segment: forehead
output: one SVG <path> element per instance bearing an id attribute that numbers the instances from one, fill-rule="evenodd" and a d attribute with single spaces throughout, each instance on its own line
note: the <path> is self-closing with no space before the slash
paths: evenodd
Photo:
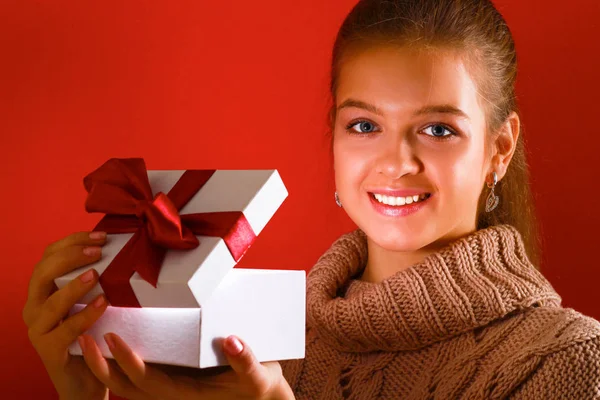
<path id="1" fill-rule="evenodd" d="M 370 46 L 356 49 L 345 55 L 340 66 L 336 96 L 338 105 L 346 99 L 351 98 L 371 103 L 390 112 L 408 110 L 434 104 L 450 104 L 460 108 L 468 114 L 482 113 L 475 83 L 466 67 L 464 59 L 459 52 L 436 49 L 417 49 L 395 46 Z"/>

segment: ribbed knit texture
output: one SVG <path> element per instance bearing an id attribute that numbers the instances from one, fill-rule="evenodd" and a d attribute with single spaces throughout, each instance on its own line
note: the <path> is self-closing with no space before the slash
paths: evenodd
<path id="1" fill-rule="evenodd" d="M 571 309 L 561 307 L 561 298 L 527 258 L 520 234 L 512 226 L 500 225 L 478 231 L 452 243 L 423 261 L 393 275 L 378 284 L 357 280 L 367 261 L 366 235 L 360 230 L 343 235 L 320 258 L 307 276 L 307 330 L 306 359 L 282 361 L 284 374 L 298 399 L 600 399 L 600 323 Z"/>

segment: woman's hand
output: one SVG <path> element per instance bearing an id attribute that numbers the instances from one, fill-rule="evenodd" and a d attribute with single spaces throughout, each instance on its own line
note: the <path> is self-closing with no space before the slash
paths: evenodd
<path id="1" fill-rule="evenodd" d="M 195 400 L 212 400 L 241 399 L 264 400 L 283 400 L 294 399 L 293 393 L 282 374 L 282 370 L 278 362 L 259 363 L 248 346 L 232 335 L 223 341 L 223 349 L 232 368 L 223 367 L 206 370 L 159 365 L 148 365 L 118 336 L 112 333 L 105 335 L 105 340 L 119 368 L 112 365 L 103 357 L 95 341 L 88 335 L 84 335 L 84 359 L 90 369 L 99 380 L 118 396 L 133 400 Z M 216 370 L 227 371 L 211 376 L 206 375 Z"/>
<path id="2" fill-rule="evenodd" d="M 98 232 L 84 232 L 71 235 L 47 247 L 41 260 L 35 267 L 30 281 L 27 300 L 22 313 L 25 322 L 28 328 L 28 335 L 30 340 L 41 359 L 59 395 L 61 400 L 103 400 L 108 398 L 107 387 L 94 376 L 81 357 L 68 354 L 68 346 L 84 332 L 102 315 L 106 308 L 105 298 L 101 295 L 96 298 L 81 311 L 65 319 L 72 306 L 83 296 L 97 284 L 98 273 L 93 269 L 83 274 L 59 290 L 52 292 L 56 288 L 53 280 L 68 272 L 96 261 L 101 257 L 101 246 L 106 242 L 106 234 Z"/>

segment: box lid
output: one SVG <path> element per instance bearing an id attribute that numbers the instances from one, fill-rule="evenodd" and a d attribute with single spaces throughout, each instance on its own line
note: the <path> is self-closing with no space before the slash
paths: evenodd
<path id="1" fill-rule="evenodd" d="M 192 308 L 201 307 L 236 263 L 230 251 L 222 238 L 209 236 L 197 236 L 200 242 L 199 246 L 191 250 L 167 250 L 159 275 L 156 288 L 141 277 L 137 272 L 130 278 L 129 282 L 141 307 L 163 307 Z M 260 233 L 287 196 L 288 193 L 277 170 L 216 170 L 204 185 L 179 212 L 181 215 L 199 213 L 230 211 L 241 211 L 256 235 Z M 57 279 L 56 284 L 60 288 L 86 270 L 93 267 L 101 275 L 133 234 L 109 234 L 107 243 L 103 248 L 103 257 L 97 262 L 71 272 Z M 160 192 L 168 193 L 185 171 L 179 170 L 148 170 L 148 178 L 154 195 Z M 102 287 L 98 285 L 79 302 L 88 303 L 98 294 L 103 292 Z"/>

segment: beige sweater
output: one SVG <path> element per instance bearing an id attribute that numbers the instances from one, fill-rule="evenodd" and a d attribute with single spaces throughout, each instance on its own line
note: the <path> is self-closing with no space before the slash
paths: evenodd
<path id="1" fill-rule="evenodd" d="M 561 299 L 549 282 L 528 262 L 520 235 L 512 226 L 502 225 L 478 231 L 449 245 L 421 262 L 376 284 L 357 280 L 367 261 L 366 237 L 361 230 L 342 235 L 320 259 L 309 273 L 307 285 L 307 338 L 305 359 L 282 361 L 284 374 L 298 399 L 554 399 L 600 399 L 600 323 L 571 309 L 560 307 Z"/>

